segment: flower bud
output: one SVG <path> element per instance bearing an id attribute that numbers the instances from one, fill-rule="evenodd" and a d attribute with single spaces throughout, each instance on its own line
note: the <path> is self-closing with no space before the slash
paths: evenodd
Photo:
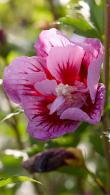
<path id="1" fill-rule="evenodd" d="M 49 149 L 43 152 L 37 154 L 27 160 L 23 162 L 23 167 L 29 171 L 33 173 L 36 172 L 46 172 L 50 171 L 55 170 L 63 166 L 68 166 L 79 167 L 84 165 L 84 161 L 82 153 L 80 149 L 72 148 L 52 148 L 54 149 Z"/>

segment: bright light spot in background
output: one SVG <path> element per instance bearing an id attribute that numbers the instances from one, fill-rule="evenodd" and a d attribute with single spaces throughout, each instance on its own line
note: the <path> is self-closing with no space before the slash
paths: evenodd
<path id="1" fill-rule="evenodd" d="M 101 1 L 102 0 L 95 0 L 96 4 L 99 5 L 100 5 Z"/>
<path id="2" fill-rule="evenodd" d="M 28 41 L 24 38 L 23 38 L 20 36 L 10 33 L 8 33 L 8 41 L 9 43 L 13 43 L 14 41 L 14 44 L 18 46 L 19 47 L 20 47 L 26 50 L 27 49 L 31 46 L 31 43 L 28 39 Z"/>
<path id="3" fill-rule="evenodd" d="M 80 142 L 77 147 L 80 149 L 82 150 L 80 151 L 82 151 L 85 158 L 87 158 L 90 152 L 90 144 L 87 142 L 82 143 L 84 142 Z"/>
<path id="4" fill-rule="evenodd" d="M 0 85 L 4 84 L 3 83 L 3 80 L 1 78 L 0 80 Z"/>
<path id="5" fill-rule="evenodd" d="M 69 3 L 71 1 L 69 0 L 53 0 L 54 2 L 54 4 L 58 5 L 59 4 L 63 5 L 63 6 Z"/>
<path id="6" fill-rule="evenodd" d="M 27 181 L 25 182 L 23 182 L 18 190 L 17 189 L 16 195 L 36 195 L 33 184 Z"/>
<path id="7" fill-rule="evenodd" d="M 3 164 L 0 160 L 0 170 L 4 169 L 3 168 Z"/>
<path id="8" fill-rule="evenodd" d="M 22 160 L 27 160 L 28 159 L 28 155 L 24 152 L 18 150 L 6 149 L 5 152 L 6 155 L 11 155 L 15 157 L 15 158 L 19 158 L 22 157 L 24 159 Z"/>
<path id="9" fill-rule="evenodd" d="M 89 19 L 90 15 L 90 10 L 89 6 L 86 2 L 82 1 L 79 1 L 79 5 L 81 6 L 80 13 L 87 19 Z"/>
<path id="10" fill-rule="evenodd" d="M 11 0 L 0 0 L 0 3 L 7 3 Z"/>
<path id="11" fill-rule="evenodd" d="M 96 166 L 95 162 L 87 162 L 86 164 L 88 169 L 92 172 L 95 173 L 96 171 Z"/>
<path id="12" fill-rule="evenodd" d="M 74 17 L 75 17 L 79 14 L 80 14 L 84 17 L 86 21 L 90 22 L 90 8 L 88 4 L 88 3 L 85 2 L 81 0 L 79 1 L 78 2 L 78 3 L 73 4 L 69 4 L 67 5 L 68 11 L 68 15 Z"/>
<path id="13" fill-rule="evenodd" d="M 71 1 L 69 0 L 60 0 L 60 3 L 63 5 L 65 5 L 69 3 Z"/>
<path id="14" fill-rule="evenodd" d="M 69 179 L 65 181 L 65 185 L 66 189 L 71 190 L 75 185 L 74 179 L 72 178 Z"/>

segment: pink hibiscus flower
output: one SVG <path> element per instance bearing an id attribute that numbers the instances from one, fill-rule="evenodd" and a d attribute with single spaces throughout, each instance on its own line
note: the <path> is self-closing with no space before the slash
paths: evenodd
<path id="1" fill-rule="evenodd" d="M 20 104 L 29 120 L 28 131 L 33 137 L 43 140 L 47 140 L 49 139 L 58 137 L 66 133 L 72 132 L 77 129 L 81 121 L 84 121 L 93 124 L 95 124 L 99 122 L 101 118 L 101 114 L 103 109 L 105 88 L 103 84 L 99 83 L 100 73 L 101 69 L 101 65 L 103 61 L 103 48 L 99 40 L 90 38 L 79 37 L 77 34 L 73 36 L 72 40 L 70 40 L 63 35 L 62 33 L 55 29 L 49 29 L 51 30 L 46 30 L 40 33 L 38 40 L 35 44 L 35 48 L 38 56 L 28 57 L 24 56 L 16 59 L 5 69 L 4 78 L 4 87 L 7 94 L 14 102 Z"/>

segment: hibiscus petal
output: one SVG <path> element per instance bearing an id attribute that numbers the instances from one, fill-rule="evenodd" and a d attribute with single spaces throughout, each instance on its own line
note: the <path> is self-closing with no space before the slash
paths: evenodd
<path id="1" fill-rule="evenodd" d="M 62 113 L 60 118 L 62 119 L 66 119 L 78 121 L 87 121 L 87 123 L 90 119 L 87 113 L 86 113 L 79 108 L 69 108 L 67 109 Z"/>
<path id="2" fill-rule="evenodd" d="M 65 119 L 77 121 L 83 121 L 93 124 L 95 124 L 99 122 L 101 118 L 101 116 L 103 109 L 104 102 L 105 88 L 103 84 L 100 84 L 97 91 L 96 99 L 94 104 L 90 105 L 89 105 L 88 109 L 88 113 L 78 108 L 69 108 L 63 112 L 61 116 L 59 117 L 64 120 Z"/>
<path id="3" fill-rule="evenodd" d="M 103 61 L 103 57 L 104 56 L 100 55 L 97 57 L 99 58 L 93 59 L 88 68 L 88 75 L 87 80 L 88 90 L 89 88 L 91 98 L 94 104 L 96 95 L 99 79 L 100 79 L 101 65 Z"/>
<path id="4" fill-rule="evenodd" d="M 80 123 L 75 121 L 72 123 L 70 124 L 72 125 L 67 125 L 62 123 L 62 126 L 61 124 L 59 125 L 54 125 L 56 124 L 50 125 L 52 124 L 45 123 L 41 125 L 39 125 L 39 122 L 29 122 L 28 129 L 27 129 L 30 135 L 35 138 L 40 140 L 47 141 L 50 139 L 53 139 L 61 136 L 67 133 L 69 133 L 73 132 L 79 127 Z"/>
<path id="5" fill-rule="evenodd" d="M 103 46 L 100 40 L 99 40 L 95 38 L 88 38 L 81 36 L 80 36 L 76 34 L 74 34 L 71 39 L 71 41 L 72 41 L 77 44 L 82 46 L 82 47 L 86 49 L 86 48 L 90 50 L 94 55 L 94 57 L 96 57 L 101 53 L 103 56 Z"/>
<path id="6" fill-rule="evenodd" d="M 44 57 L 45 56 L 47 56 L 51 48 L 57 46 L 64 47 L 64 46 L 72 44 L 68 38 L 61 33 L 61 32 L 54 28 L 53 28 L 49 30 L 45 30 L 41 32 L 37 41 L 35 44 L 35 48 L 37 52 L 37 54 Z"/>
<path id="7" fill-rule="evenodd" d="M 4 83 L 3 81 L 4 88 L 7 94 L 15 103 L 19 103 L 21 102 L 20 98 L 20 94 L 29 93 L 33 94 L 36 93 L 35 88 L 34 90 L 33 84 L 38 81 L 40 81 L 46 78 L 46 77 L 43 71 L 42 73 L 42 68 L 38 61 L 38 58 L 36 57 L 29 57 L 23 56 L 25 57 L 20 57 L 16 59 L 5 69 L 4 78 Z"/>
<path id="8" fill-rule="evenodd" d="M 67 46 L 65 47 L 56 47 L 52 48 L 47 58 L 47 67 L 51 74 L 58 80 L 66 84 L 72 85 L 77 78 L 80 70 L 82 60 L 84 55 L 84 49 L 78 46 Z"/>
<path id="9" fill-rule="evenodd" d="M 79 125 L 79 122 L 75 121 L 65 120 L 61 120 L 57 114 L 55 113 L 51 115 L 49 114 L 50 110 L 49 111 L 48 106 L 50 102 L 48 99 L 39 97 L 39 98 L 37 97 L 27 96 L 27 98 L 23 98 L 22 101 L 22 105 L 24 109 L 24 111 L 29 120 L 28 131 L 32 136 L 38 139 L 43 140 L 47 140 L 61 136 L 66 133 L 72 132 L 73 131 L 77 129 Z"/>
<path id="10" fill-rule="evenodd" d="M 74 33 L 71 39 L 71 41 L 73 41 L 75 43 L 81 43 L 85 42 L 86 37 L 84 37 Z"/>
<path id="11" fill-rule="evenodd" d="M 86 37 L 85 42 L 87 45 L 92 47 L 93 50 L 94 48 L 94 57 L 98 57 L 99 54 L 102 54 L 103 56 L 104 50 L 103 46 L 100 40 L 93 38 L 87 38 Z"/>
<path id="12" fill-rule="evenodd" d="M 100 79 L 100 75 L 101 67 L 103 60 L 103 47 L 100 41 L 100 40 L 93 38 L 87 38 L 80 36 L 76 34 L 74 34 L 72 38 L 72 42 L 80 44 L 83 48 L 85 48 L 86 53 L 85 58 L 83 63 L 83 67 L 85 63 L 85 67 L 82 68 L 85 69 L 83 68 L 87 69 L 88 67 L 88 71 L 87 70 L 86 73 L 88 72 L 87 78 L 87 84 L 90 91 L 90 95 L 93 102 L 94 104 L 97 89 L 99 80 Z M 92 57 L 91 55 L 92 53 Z"/>
<path id="13" fill-rule="evenodd" d="M 56 91 L 55 90 L 57 86 L 57 82 L 54 80 L 49 80 L 47 79 L 36 83 L 35 86 L 35 87 L 37 90 L 38 91 L 42 94 L 46 96 L 49 95 L 56 95 Z"/>
<path id="14" fill-rule="evenodd" d="M 92 117 L 93 124 L 94 124 L 100 121 L 101 120 L 101 116 L 103 111 L 105 96 L 105 88 L 104 84 L 100 83 L 99 84 L 97 90 L 96 96 L 94 104 L 92 102 L 91 107 L 89 104 L 86 110 L 89 110 L 87 111 L 90 116 L 91 119 Z"/>
<path id="15" fill-rule="evenodd" d="M 50 108 L 50 113 L 48 114 L 52 114 L 56 111 L 64 104 L 65 100 L 66 99 L 62 96 L 58 96 L 51 105 Z"/>

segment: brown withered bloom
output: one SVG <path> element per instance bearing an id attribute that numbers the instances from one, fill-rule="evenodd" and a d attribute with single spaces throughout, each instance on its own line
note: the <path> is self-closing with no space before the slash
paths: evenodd
<path id="1" fill-rule="evenodd" d="M 82 153 L 80 149 L 72 148 L 52 148 L 40 153 L 38 153 L 27 160 L 23 162 L 23 167 L 32 173 L 39 172 L 46 172 L 50 171 L 55 170 L 63 166 L 68 166 L 79 167 L 84 165 L 84 159 Z"/>

